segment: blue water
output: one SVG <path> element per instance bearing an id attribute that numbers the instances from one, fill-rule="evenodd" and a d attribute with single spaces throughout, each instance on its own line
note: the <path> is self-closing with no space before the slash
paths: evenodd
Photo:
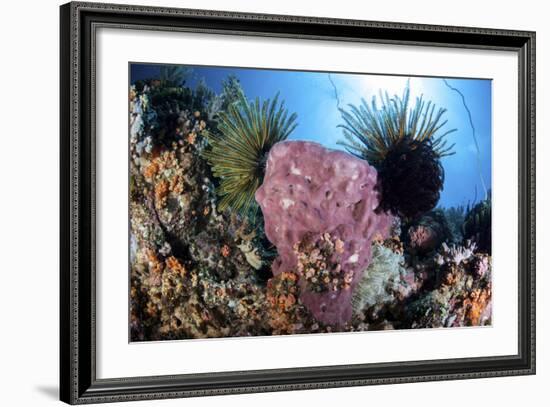
<path id="1" fill-rule="evenodd" d="M 298 126 L 289 139 L 316 141 L 329 148 L 342 149 L 336 142 L 343 138 L 341 129 L 336 127 L 343 122 L 337 107 L 346 108 L 348 104 L 359 104 L 362 97 L 369 101 L 381 91 L 401 96 L 405 87 L 409 83 L 411 94 L 411 107 L 417 96 L 423 95 L 425 100 L 430 100 L 436 104 L 436 109 L 440 107 L 448 109 L 444 117 L 448 122 L 444 129 L 458 129 L 448 136 L 449 144 L 456 143 L 454 150 L 457 154 L 441 159 L 445 172 L 445 182 L 439 205 L 447 207 L 470 203 L 484 198 L 482 179 L 488 189 L 491 185 L 491 142 L 492 96 L 491 79 L 465 79 L 447 78 L 448 84 L 457 89 L 463 94 L 470 113 L 479 148 L 479 156 L 474 140 L 467 110 L 460 95 L 447 86 L 442 78 L 332 73 L 253 69 L 212 67 L 193 67 L 191 76 L 187 81 L 188 86 L 195 87 L 201 79 L 216 93 L 221 92 L 222 82 L 230 73 L 237 76 L 248 98 L 271 98 L 278 92 L 290 112 L 296 112 L 298 116 Z M 160 65 L 131 64 L 130 81 L 159 77 Z"/>

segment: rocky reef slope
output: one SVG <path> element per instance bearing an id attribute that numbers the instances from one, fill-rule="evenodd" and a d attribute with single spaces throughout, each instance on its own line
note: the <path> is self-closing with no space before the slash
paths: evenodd
<path id="1" fill-rule="evenodd" d="M 212 100 L 185 88 L 175 88 L 151 81 L 132 87 L 130 94 L 130 327 L 132 341 L 391 329 L 487 325 L 491 323 L 491 259 L 487 249 L 487 222 L 480 218 L 488 206 L 476 207 L 465 223 L 470 237 L 482 236 L 481 248 L 452 223 L 444 210 L 432 211 L 416 221 L 404 220 L 379 210 L 376 170 L 365 161 L 344 152 L 331 151 L 315 143 L 288 141 L 279 142 L 270 150 L 262 184 L 255 195 L 262 212 L 253 217 L 218 208 L 218 182 L 204 153 L 209 150 L 208 132 L 216 131 L 217 122 Z"/>

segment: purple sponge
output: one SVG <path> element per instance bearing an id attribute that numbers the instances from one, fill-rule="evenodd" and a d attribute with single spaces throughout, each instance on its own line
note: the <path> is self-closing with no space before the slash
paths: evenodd
<path id="1" fill-rule="evenodd" d="M 353 290 L 371 261 L 371 243 L 374 237 L 383 239 L 387 237 L 392 220 L 390 215 L 377 210 L 380 198 L 375 188 L 378 172 L 365 161 L 344 152 L 327 149 L 316 143 L 299 141 L 278 142 L 269 152 L 264 182 L 255 195 L 264 215 L 266 236 L 277 248 L 279 256 L 273 263 L 273 274 L 277 275 L 283 272 L 295 272 L 300 275 L 301 301 L 319 321 L 329 325 L 341 326 L 350 321 L 352 314 L 351 298 Z M 317 277 L 327 281 L 327 285 L 320 284 Z M 338 279 L 337 273 L 342 273 L 342 278 Z M 304 245 L 304 239 L 310 242 Z M 329 256 L 323 255 L 328 250 Z"/>

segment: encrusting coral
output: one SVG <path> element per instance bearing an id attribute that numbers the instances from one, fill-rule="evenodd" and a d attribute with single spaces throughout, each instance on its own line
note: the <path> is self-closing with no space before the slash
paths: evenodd
<path id="1" fill-rule="evenodd" d="M 490 266 L 490 257 L 485 254 L 475 254 L 476 244 L 468 241 L 465 246 L 455 245 L 450 247 L 443 243 L 441 251 L 434 257 L 436 277 L 436 285 L 433 290 L 426 291 L 415 301 L 411 303 L 407 311 L 412 328 L 430 327 L 472 326 L 487 325 L 491 324 L 492 294 L 492 288 Z"/>
<path id="2" fill-rule="evenodd" d="M 186 109 L 172 114 L 179 118 L 170 133 L 164 133 L 161 140 L 151 137 L 150 148 L 136 148 L 140 141 L 149 138 L 151 128 L 143 125 L 134 127 L 132 151 L 130 204 L 131 278 L 131 340 L 171 339 L 235 336 L 265 333 L 268 328 L 267 314 L 264 310 L 265 289 L 254 281 L 256 268 L 262 265 L 261 248 L 257 243 L 255 232 L 239 217 L 217 213 L 215 194 L 208 166 L 201 153 L 206 144 L 203 133 L 206 123 L 199 111 L 190 112 Z M 143 123 L 142 115 L 150 114 L 151 104 L 143 104 L 143 100 L 149 100 L 149 91 L 146 87 L 142 94 L 134 89 L 131 100 L 134 123 Z"/>
<path id="3" fill-rule="evenodd" d="M 329 233 L 325 233 L 321 235 L 317 235 L 313 233 L 310 233 L 305 235 L 299 243 L 295 244 L 293 249 L 298 261 L 297 260 L 296 272 L 304 282 L 305 290 L 321 293 L 330 291 L 349 290 L 354 276 L 354 270 L 342 271 L 344 248 L 344 242 L 339 238 L 333 239 Z"/>
<path id="4" fill-rule="evenodd" d="M 444 210 L 438 208 L 426 213 L 419 218 L 405 224 L 406 234 L 403 238 L 407 245 L 407 250 L 412 254 L 425 255 L 438 248 L 444 242 L 454 242 L 458 243 L 462 241 L 461 236 L 456 236 Z"/>

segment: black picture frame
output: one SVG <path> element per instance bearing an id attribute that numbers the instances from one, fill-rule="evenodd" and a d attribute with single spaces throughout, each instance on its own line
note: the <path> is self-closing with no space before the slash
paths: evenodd
<path id="1" fill-rule="evenodd" d="M 214 11 L 73 2 L 60 7 L 60 153 L 61 157 L 60 172 L 60 399 L 71 404 L 91 403 L 320 388 L 535 374 L 535 32 L 304 17 L 238 13 Z M 519 230 L 518 298 L 519 302 L 519 352 L 513 355 L 455 359 L 330 366 L 180 375 L 102 379 L 96 378 L 95 307 L 95 118 L 95 57 L 94 38 L 96 27 L 112 26 L 138 30 L 169 30 L 207 33 L 382 43 L 407 45 L 515 51 L 519 60 L 519 166 L 518 170 Z"/>

